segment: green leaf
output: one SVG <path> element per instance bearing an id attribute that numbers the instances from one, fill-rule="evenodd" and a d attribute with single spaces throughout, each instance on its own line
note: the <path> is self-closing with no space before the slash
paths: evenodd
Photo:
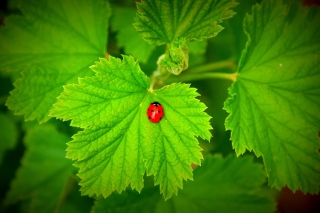
<path id="1" fill-rule="evenodd" d="M 116 37 L 117 39 L 117 43 L 120 47 L 124 47 L 124 52 L 127 54 L 132 56 L 137 59 L 141 62 L 146 63 L 151 55 L 151 54 L 155 49 L 155 45 L 148 44 L 147 42 L 143 40 L 139 34 L 135 29 L 133 25 L 136 12 L 134 8 L 115 7 L 117 8 L 113 8 L 113 11 L 111 19 L 111 26 L 112 30 L 118 32 Z"/>
<path id="2" fill-rule="evenodd" d="M 238 4 L 233 0 L 220 0 L 222 1 L 214 0 L 183 0 L 185 1 L 177 0 L 166 0 L 162 1 L 152 0 L 145 0 L 140 3 L 137 3 L 138 11 L 136 18 L 136 22 L 134 25 L 137 30 L 144 39 L 148 42 L 158 45 L 171 43 L 178 38 L 183 37 L 187 40 L 200 40 L 203 38 L 208 38 L 216 36 L 223 28 L 219 23 L 220 23 L 225 19 L 231 18 L 235 13 L 230 8 L 234 7 Z"/>
<path id="3" fill-rule="evenodd" d="M 106 198 L 114 190 L 121 192 L 130 184 L 132 188 L 140 191 L 143 187 L 143 176 L 146 170 L 148 175 L 155 175 L 155 184 L 160 184 L 160 190 L 165 198 L 169 198 L 181 188 L 183 180 L 192 179 L 192 163 L 199 164 L 202 157 L 196 136 L 209 140 L 211 136 L 210 131 L 209 116 L 203 112 L 205 105 L 195 98 L 198 94 L 195 89 L 191 88 L 186 84 L 173 84 L 158 90 L 151 90 L 149 83 L 149 79 L 141 70 L 139 66 L 132 57 L 124 56 L 122 60 L 111 57 L 107 60 L 102 58 L 92 68 L 96 76 L 80 79 L 78 84 L 72 84 L 65 87 L 63 93 L 59 96 L 51 115 L 64 120 L 72 120 L 71 125 L 84 128 L 84 131 L 80 132 L 73 136 L 73 141 L 68 143 L 67 157 L 78 162 L 74 163 L 79 169 L 78 175 L 81 179 L 81 190 L 84 195 L 102 195 Z M 146 113 L 149 106 L 153 101 L 158 101 L 163 105 L 165 114 L 162 120 L 158 123 L 153 123 L 149 121 Z"/>
<path id="4" fill-rule="evenodd" d="M 0 165 L 1 165 L 4 155 L 6 151 L 14 148 L 17 142 L 18 136 L 18 131 L 14 122 L 6 115 L 2 113 L 0 113 L 0 128 L 1 132 L 0 149 Z"/>
<path id="5" fill-rule="evenodd" d="M 70 138 L 60 133 L 52 125 L 46 125 L 42 126 L 38 126 L 28 130 L 24 141 L 27 149 L 22 160 L 21 166 L 18 170 L 15 178 L 12 183 L 9 191 L 6 197 L 5 204 L 12 204 L 25 199 L 30 199 L 31 201 L 29 212 L 53 212 L 59 208 L 59 203 L 64 196 L 63 191 L 66 185 L 68 179 L 73 169 L 71 161 L 65 158 L 66 142 L 70 140 Z"/>
<path id="6" fill-rule="evenodd" d="M 270 196 L 259 189 L 265 181 L 265 174 L 261 166 L 253 163 L 252 158 L 248 157 L 238 158 L 230 156 L 225 159 L 219 156 L 207 156 L 201 167 L 195 169 L 194 174 L 194 181 L 185 183 L 184 189 L 180 191 L 179 195 L 173 197 L 169 201 L 164 201 L 158 193 L 156 188 L 145 188 L 139 195 L 137 192 L 128 190 L 124 193 L 120 195 L 115 193 L 106 199 L 102 199 L 96 202 L 92 210 L 93 213 L 110 212 L 169 212 L 204 212 L 240 212 L 274 212 L 275 208 L 275 202 L 271 200 Z"/>
<path id="7" fill-rule="evenodd" d="M 59 94 L 62 90 L 62 86 L 68 83 L 76 81 L 79 76 L 93 75 L 88 66 L 99 58 L 105 56 L 106 41 L 108 25 L 107 23 L 110 12 L 108 4 L 103 0 L 93 2 L 84 0 L 78 1 L 75 3 L 71 1 L 63 1 L 59 3 L 53 0 L 25 0 L 21 5 L 23 16 L 10 16 L 5 21 L 5 26 L 0 28 L 0 69 L 12 72 L 23 71 L 22 78 L 15 83 L 16 87 L 8 100 L 7 104 L 10 109 L 14 110 L 16 114 L 24 114 L 26 120 L 32 120 L 36 119 L 40 122 L 44 122 L 49 119 L 48 115 L 49 110 Z"/>
<path id="8" fill-rule="evenodd" d="M 244 153 L 246 149 L 254 151 L 257 156 L 262 156 L 265 164 L 271 186 L 278 188 L 288 185 L 290 189 L 295 190 L 300 189 L 304 192 L 319 193 L 320 157 L 318 150 L 320 143 L 318 132 L 320 125 L 320 62 L 319 58 L 320 52 L 320 29 L 317 24 L 320 19 L 320 12 L 319 8 L 308 9 L 301 6 L 291 5 L 290 9 L 279 1 L 265 1 L 260 5 L 254 5 L 252 15 L 247 15 L 244 21 L 244 26 L 248 41 L 239 64 L 236 82 L 232 85 L 229 91 L 231 96 L 225 103 L 225 109 L 230 113 L 226 121 L 226 128 L 232 130 L 231 138 L 233 142 L 233 146 L 238 154 Z"/>

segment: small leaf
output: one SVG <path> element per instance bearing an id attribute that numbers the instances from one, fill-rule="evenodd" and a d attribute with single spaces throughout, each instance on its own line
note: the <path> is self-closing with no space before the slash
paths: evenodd
<path id="1" fill-rule="evenodd" d="M 208 212 L 236 212 L 240 213 L 257 212 L 274 212 L 275 208 L 275 203 L 268 194 L 262 192 L 260 189 L 265 180 L 265 175 L 261 166 L 252 162 L 252 158 L 247 157 L 237 158 L 231 155 L 225 159 L 218 156 L 208 156 L 204 161 L 202 166 L 195 169 L 194 174 L 194 181 L 185 183 L 184 188 L 178 195 L 165 202 L 157 192 L 157 188 L 145 188 L 139 195 L 137 192 L 128 190 L 124 193 L 120 195 L 115 193 L 106 199 L 97 200 L 92 210 L 93 213 L 108 212 L 137 212 L 141 213 L 148 212 L 164 212 L 168 213 L 179 212 L 200 212 L 204 213 Z"/>
<path id="2" fill-rule="evenodd" d="M 203 38 L 209 38 L 215 36 L 224 28 L 218 24 L 223 21 L 222 20 L 230 18 L 235 14 L 230 8 L 234 7 L 238 4 L 233 0 L 228 0 L 182 0 L 165 0 L 161 1 L 153 0 L 143 0 L 141 3 L 137 3 L 138 11 L 136 18 L 136 22 L 134 25 L 137 30 L 140 34 L 147 42 L 158 45 L 171 43 L 178 38 L 183 37 L 188 41 L 193 40 L 200 40 Z"/>
<path id="3" fill-rule="evenodd" d="M 73 169 L 71 161 L 65 158 L 65 154 L 66 142 L 70 140 L 70 138 L 60 133 L 51 125 L 46 125 L 44 126 L 38 126 L 28 130 L 24 141 L 27 149 L 22 160 L 21 166 L 18 170 L 15 178 L 11 184 L 11 186 L 5 200 L 5 204 L 12 204 L 25 199 L 30 199 L 31 203 L 29 208 L 29 212 L 54 212 L 57 208 L 62 195 L 63 190 L 68 179 Z"/>
<path id="4" fill-rule="evenodd" d="M 173 84 L 158 90 L 150 90 L 149 79 L 141 70 L 139 66 L 132 57 L 124 56 L 122 61 L 111 56 L 108 60 L 100 59 L 92 68 L 96 74 L 94 77 L 88 77 L 79 80 L 79 84 L 72 84 L 65 87 L 63 93 L 58 97 L 59 101 L 51 112 L 51 115 L 64 120 L 72 120 L 71 125 L 84 128 L 84 131 L 78 133 L 73 137 L 73 141 L 68 143 L 67 157 L 77 161 L 75 165 L 79 168 L 78 176 L 82 179 L 80 183 L 82 194 L 108 197 L 115 190 L 122 192 L 130 183 L 132 188 L 141 191 L 143 184 L 143 177 L 144 173 L 155 176 L 155 184 L 160 184 L 160 190 L 166 198 L 170 198 L 173 193 L 177 193 L 178 187 L 182 188 L 182 180 L 192 179 L 191 163 L 199 164 L 202 157 L 196 136 L 209 140 L 211 136 L 209 121 L 210 117 L 204 111 L 206 106 L 195 98 L 199 94 L 187 84 Z M 159 123 L 153 123 L 148 120 L 147 111 L 150 104 L 156 100 L 163 105 L 165 115 Z"/>
<path id="5" fill-rule="evenodd" d="M 100 57 L 104 57 L 105 53 L 107 33 L 108 26 L 107 21 L 110 14 L 110 10 L 108 4 L 103 0 L 93 1 L 80 0 L 75 3 L 71 1 L 63 1 L 59 3 L 53 0 L 24 0 L 21 5 L 22 15 L 12 16 L 8 17 L 5 21 L 5 26 L 0 28 L 0 69 L 12 72 L 18 72 L 23 71 L 23 76 L 15 84 L 16 87 L 9 98 L 7 104 L 9 108 L 13 110 L 18 114 L 24 114 L 26 120 L 37 120 L 40 122 L 47 122 L 49 110 L 59 94 L 62 90 L 63 85 L 77 80 L 78 76 L 93 75 L 88 66 Z"/>
<path id="6" fill-rule="evenodd" d="M 320 146 L 320 141 L 317 135 L 320 125 L 320 62 L 319 58 L 320 52 L 320 31 L 318 25 L 320 18 L 320 8 L 307 9 L 299 5 L 292 4 L 289 9 L 279 1 L 265 1 L 260 5 L 254 5 L 252 15 L 247 15 L 244 21 L 244 26 L 248 41 L 242 55 L 239 65 L 236 82 L 232 85 L 229 91 L 231 96 L 225 103 L 225 109 L 230 113 L 226 121 L 226 128 L 232 130 L 231 139 L 237 154 L 243 154 L 246 149 L 254 151 L 258 157 L 262 155 L 269 178 L 269 184 L 277 188 L 287 185 L 293 190 L 300 189 L 304 192 L 319 193 L 320 157 L 318 150 Z"/>

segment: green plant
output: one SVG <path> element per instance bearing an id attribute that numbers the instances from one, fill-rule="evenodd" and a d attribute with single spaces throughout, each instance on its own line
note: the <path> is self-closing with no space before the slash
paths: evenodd
<path id="1" fill-rule="evenodd" d="M 275 212 L 275 193 L 271 188 L 280 189 L 287 185 L 290 189 L 315 194 L 319 192 L 320 142 L 318 131 L 320 127 L 320 31 L 316 22 L 320 19 L 319 7 L 302 7 L 301 2 L 268 0 L 262 2 L 248 1 L 237 3 L 233 0 L 145 0 L 136 4 L 138 9 L 133 9 L 134 1 L 108 2 L 104 0 L 90 1 L 62 1 L 58 4 L 52 0 L 23 0 L 20 7 L 22 14 L 8 16 L 0 30 L 0 68 L 4 82 L 10 79 L 14 82 L 14 88 L 7 97 L 11 85 L 4 87 L 2 103 L 21 117 L 14 116 L 3 107 L 0 116 L 1 133 L 4 139 L 1 143 L 0 155 L 3 165 L 10 164 L 10 157 L 4 157 L 6 150 L 13 148 L 22 134 L 26 148 L 19 167 L 3 201 L 5 210 L 13 204 L 22 211 L 41 212 L 89 211 L 96 212 L 211 212 Z M 164 118 L 158 123 L 149 122 L 146 112 L 149 106 L 155 100 L 164 106 Z M 244 154 L 246 150 L 252 151 L 258 158 L 249 153 L 245 157 L 234 156 Z M 267 175 L 269 187 L 263 186 Z M 229 144 L 230 131 L 233 150 Z M 229 86 L 229 98 L 226 92 Z"/>

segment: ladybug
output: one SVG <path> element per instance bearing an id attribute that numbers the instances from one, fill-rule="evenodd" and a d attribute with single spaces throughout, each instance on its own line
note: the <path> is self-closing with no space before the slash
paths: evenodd
<path id="1" fill-rule="evenodd" d="M 153 102 L 153 104 L 152 102 L 148 108 L 147 113 L 147 115 L 150 121 L 154 123 L 158 123 L 163 118 L 164 114 L 164 110 L 161 104 L 157 102 Z"/>

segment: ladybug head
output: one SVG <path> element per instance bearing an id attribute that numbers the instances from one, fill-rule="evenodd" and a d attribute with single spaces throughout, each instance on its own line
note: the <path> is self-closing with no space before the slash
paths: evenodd
<path id="1" fill-rule="evenodd" d="M 156 107 L 160 105 L 160 106 L 162 105 L 158 102 L 152 102 L 154 103 L 150 103 L 155 106 L 156 106 Z"/>

